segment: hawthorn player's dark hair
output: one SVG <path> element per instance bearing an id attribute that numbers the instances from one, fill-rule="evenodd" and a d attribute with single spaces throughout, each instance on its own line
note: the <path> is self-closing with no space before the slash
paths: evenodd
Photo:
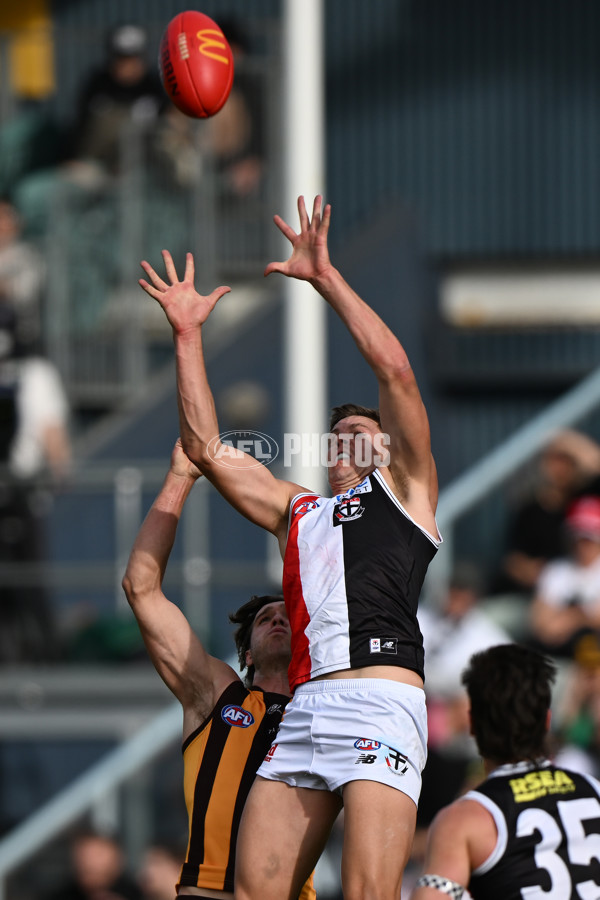
<path id="1" fill-rule="evenodd" d="M 246 660 L 246 653 L 250 648 L 252 629 L 257 613 L 267 604 L 275 602 L 283 602 L 283 595 L 254 595 L 237 610 L 229 615 L 230 622 L 239 626 L 234 633 L 234 640 L 236 645 L 241 673 L 247 668 L 244 682 L 248 688 L 253 684 L 255 670 L 253 665 L 247 667 Z"/>
<path id="2" fill-rule="evenodd" d="M 343 419 L 350 416 L 361 416 L 369 418 L 373 420 L 381 427 L 380 411 L 376 408 L 365 407 L 357 404 L 348 403 L 342 405 L 336 406 L 332 408 L 330 415 L 329 429 L 332 431 L 336 424 Z"/>
<path id="3" fill-rule="evenodd" d="M 473 655 L 462 676 L 462 682 L 468 694 L 471 705 L 472 731 L 482 756 L 497 764 L 527 760 L 534 761 L 545 755 L 545 746 L 547 731 L 547 716 L 551 701 L 552 686 L 556 677 L 556 666 L 549 658 L 534 650 L 518 644 L 507 644 L 493 647 Z"/>

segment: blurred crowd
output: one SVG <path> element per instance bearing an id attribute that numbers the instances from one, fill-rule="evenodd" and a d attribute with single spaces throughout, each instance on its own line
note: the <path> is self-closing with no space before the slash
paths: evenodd
<path id="1" fill-rule="evenodd" d="M 57 876 L 57 882 L 54 887 L 36 890 L 31 900 L 173 900 L 184 855 L 185 848 L 173 842 L 156 842 L 147 847 L 137 865 L 130 865 L 122 842 L 118 836 L 89 828 L 82 828 L 71 835 L 69 839 L 68 858 L 63 872 Z"/>
<path id="2" fill-rule="evenodd" d="M 0 120 L 0 561 L 5 564 L 0 611 L 0 663 L 35 663 L 109 655 L 113 644 L 130 647 L 130 657 L 143 652 L 141 642 L 114 630 L 124 623 L 56 621 L 47 589 L 48 519 L 57 495 L 69 484 L 78 411 L 73 405 L 52 335 L 60 332 L 70 348 L 79 335 L 109 335 L 130 308 L 123 300 L 123 185 L 128 173 L 143 179 L 144 204 L 154 204 L 151 215 L 145 206 L 144 228 L 157 228 L 144 236 L 137 257 L 127 260 L 127 271 L 135 271 L 142 256 L 158 255 L 162 246 L 179 246 L 173 227 L 188 250 L 190 194 L 210 170 L 218 207 L 235 221 L 237 206 L 261 194 L 264 177 L 264 97 L 252 63 L 253 50 L 244 25 L 231 17 L 219 22 L 235 54 L 236 78 L 229 100 L 219 114 L 202 122 L 186 117 L 168 102 L 159 78 L 147 27 L 128 21 L 111 28 L 103 38 L 103 60 L 82 73 L 71 118 L 60 122 L 49 104 L 16 98 L 9 115 Z M 58 276 L 63 321 L 49 300 Z M 142 304 L 150 326 L 156 328 L 156 305 Z M 134 275 L 128 292 L 135 292 Z"/>
<path id="3" fill-rule="evenodd" d="M 64 124 L 43 122 L 43 128 L 53 133 L 53 156 L 24 169 L 10 191 L 26 210 L 31 231 L 38 236 L 47 229 L 55 213 L 54 205 L 58 189 L 62 187 L 62 195 L 77 211 L 100 203 L 132 162 L 137 166 L 145 164 L 152 192 L 188 191 L 203 177 L 203 165 L 209 164 L 216 170 L 220 198 L 244 198 L 257 194 L 261 187 L 264 157 L 264 113 L 261 87 L 250 68 L 244 68 L 245 59 L 251 55 L 250 42 L 242 25 L 235 19 L 224 19 L 219 23 L 231 45 L 236 66 L 236 77 L 228 102 L 216 116 L 201 122 L 187 117 L 168 102 L 153 61 L 154 49 L 150 46 L 146 29 L 138 23 L 123 24 L 111 29 L 106 37 L 104 61 L 85 74 L 79 88 L 72 120 Z M 132 160 L 131 153 L 137 137 L 142 137 L 140 157 Z"/>

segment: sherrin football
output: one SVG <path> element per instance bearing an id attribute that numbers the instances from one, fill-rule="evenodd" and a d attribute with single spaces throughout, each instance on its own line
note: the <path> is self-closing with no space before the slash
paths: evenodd
<path id="1" fill-rule="evenodd" d="M 178 14 L 168 23 L 161 40 L 159 58 L 159 69 L 164 89 L 175 106 L 188 116 L 196 118 L 210 117 L 219 111 L 227 100 L 232 86 L 234 74 L 234 63 L 232 51 L 223 33 L 215 21 L 201 12 L 190 10 Z"/>

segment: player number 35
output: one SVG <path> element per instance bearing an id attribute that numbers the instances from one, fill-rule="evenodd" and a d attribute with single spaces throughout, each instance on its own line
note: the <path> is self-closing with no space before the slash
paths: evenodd
<path id="1" fill-rule="evenodd" d="M 542 836 L 535 850 L 535 862 L 538 867 L 547 871 L 551 880 L 551 890 L 544 890 L 538 886 L 526 887 L 520 890 L 523 900 L 566 900 L 574 895 L 584 900 L 600 900 L 600 885 L 592 880 L 586 880 L 575 884 L 576 894 L 572 893 L 571 876 L 564 862 L 557 852 L 563 840 L 563 836 L 557 823 L 546 811 L 536 808 L 531 808 L 522 812 L 517 819 L 517 838 L 533 835 L 536 831 Z M 600 818 L 600 803 L 594 798 L 558 801 L 557 806 L 566 837 L 568 858 L 571 864 L 588 866 L 594 858 L 600 862 L 600 834 L 586 834 L 583 821 Z"/>

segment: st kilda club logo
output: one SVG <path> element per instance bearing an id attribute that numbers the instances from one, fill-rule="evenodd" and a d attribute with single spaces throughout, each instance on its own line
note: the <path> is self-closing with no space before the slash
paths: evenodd
<path id="1" fill-rule="evenodd" d="M 360 497 L 353 496 L 342 499 L 334 508 L 333 513 L 333 525 L 335 526 L 347 523 L 361 518 L 365 510 L 361 503 Z"/>

